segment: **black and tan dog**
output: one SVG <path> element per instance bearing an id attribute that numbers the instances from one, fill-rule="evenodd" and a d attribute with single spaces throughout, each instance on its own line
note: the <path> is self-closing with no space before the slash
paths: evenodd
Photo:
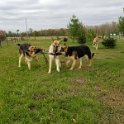
<path id="1" fill-rule="evenodd" d="M 38 59 L 36 55 L 37 53 L 41 53 L 44 51 L 40 48 L 35 47 L 37 46 L 33 46 L 30 44 L 25 43 L 27 44 L 17 44 L 19 47 L 19 54 L 20 54 L 19 58 L 19 62 L 18 67 L 21 67 L 21 61 L 24 56 L 25 60 L 26 64 L 27 63 L 29 71 L 31 68 L 31 61 L 35 60 L 38 61 Z"/>
<path id="2" fill-rule="evenodd" d="M 67 46 L 65 43 L 64 46 L 61 47 L 62 51 L 65 52 L 65 56 L 68 57 L 69 57 L 69 59 L 66 63 L 67 67 L 68 65 L 72 60 L 72 64 L 70 70 L 73 70 L 76 64 L 76 60 L 79 59 L 80 63 L 79 66 L 79 70 L 82 66 L 82 57 L 86 55 L 88 56 L 89 61 L 89 65 L 87 66 L 91 66 L 92 64 L 92 59 L 94 55 L 94 53 L 91 53 L 91 51 L 89 47 L 85 45 L 75 46 Z"/>

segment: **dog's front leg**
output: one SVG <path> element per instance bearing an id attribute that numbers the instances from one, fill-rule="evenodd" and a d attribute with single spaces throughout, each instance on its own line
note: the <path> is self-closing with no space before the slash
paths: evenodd
<path id="1" fill-rule="evenodd" d="M 59 73 L 60 72 L 60 68 L 61 64 L 59 58 L 57 58 L 55 59 L 56 65 L 56 69 Z"/>
<path id="2" fill-rule="evenodd" d="M 35 55 L 34 59 L 41 67 L 41 63 L 39 61 L 38 57 L 36 56 Z"/>
<path id="3" fill-rule="evenodd" d="M 51 73 L 51 69 L 52 65 L 53 57 L 50 56 L 49 59 L 49 69 L 48 73 Z"/>
<path id="4" fill-rule="evenodd" d="M 70 64 L 71 60 L 72 59 L 67 60 L 66 65 L 68 68 L 69 66 L 69 62 Z"/>
<path id="5" fill-rule="evenodd" d="M 91 67 L 92 65 L 92 59 L 89 59 L 89 65 L 87 66 Z"/>
<path id="6" fill-rule="evenodd" d="M 29 71 L 30 69 L 31 71 L 31 62 L 29 61 L 27 61 Z"/>
<path id="7" fill-rule="evenodd" d="M 23 55 L 22 53 L 19 58 L 18 68 L 19 67 L 21 67 L 21 62 Z"/>
<path id="8" fill-rule="evenodd" d="M 98 43 L 96 43 L 96 50 L 98 50 Z"/>
<path id="9" fill-rule="evenodd" d="M 29 71 L 30 69 L 31 71 L 31 61 L 34 59 L 30 58 L 27 58 L 29 57 L 25 56 L 25 62 L 27 63 Z"/>
<path id="10" fill-rule="evenodd" d="M 39 63 L 39 60 L 37 56 L 36 57 L 35 55 L 34 60 Z"/>

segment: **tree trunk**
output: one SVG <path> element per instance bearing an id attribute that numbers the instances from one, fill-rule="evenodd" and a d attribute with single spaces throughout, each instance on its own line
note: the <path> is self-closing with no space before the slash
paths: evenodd
<path id="1" fill-rule="evenodd" d="M 0 47 L 2 47 L 2 41 L 0 41 Z"/>

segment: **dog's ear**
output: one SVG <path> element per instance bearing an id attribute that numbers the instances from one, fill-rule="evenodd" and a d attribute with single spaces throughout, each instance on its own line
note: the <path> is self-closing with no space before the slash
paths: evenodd
<path id="1" fill-rule="evenodd" d="M 59 45 L 63 40 L 64 39 L 59 39 L 61 40 L 58 40 Z"/>
<path id="2" fill-rule="evenodd" d="M 66 42 L 65 44 L 64 42 L 64 46 L 67 46 Z"/>
<path id="3" fill-rule="evenodd" d="M 68 48 L 68 47 L 65 42 L 62 46 L 61 44 L 61 50 L 62 52 L 66 52 Z"/>
<path id="4" fill-rule="evenodd" d="M 63 47 L 64 50 L 68 48 L 67 44 L 65 42 L 62 47 Z"/>
<path id="5" fill-rule="evenodd" d="M 28 45 L 31 46 L 30 42 Z"/>
<path id="6" fill-rule="evenodd" d="M 52 36 L 51 39 L 52 44 L 55 40 Z"/>
<path id="7" fill-rule="evenodd" d="M 56 37 L 56 40 L 60 40 L 60 37 Z"/>

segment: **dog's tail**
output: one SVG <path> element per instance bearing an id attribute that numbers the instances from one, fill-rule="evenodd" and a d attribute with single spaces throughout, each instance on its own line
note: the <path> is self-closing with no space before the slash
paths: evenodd
<path id="1" fill-rule="evenodd" d="M 22 44 L 17 44 L 19 46 Z"/>

